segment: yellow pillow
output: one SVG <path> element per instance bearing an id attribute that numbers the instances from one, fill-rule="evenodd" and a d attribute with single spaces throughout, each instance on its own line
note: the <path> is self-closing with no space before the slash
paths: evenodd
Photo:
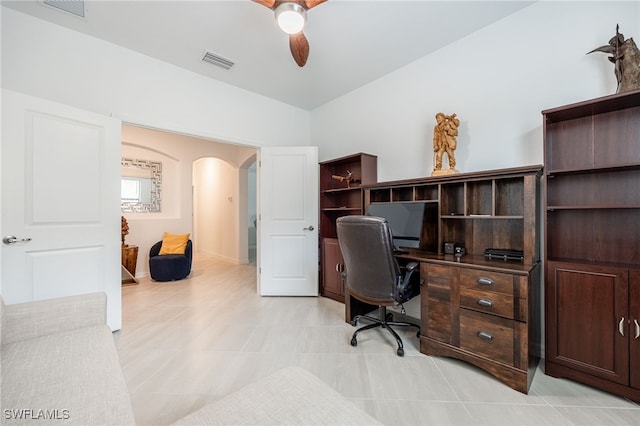
<path id="1" fill-rule="evenodd" d="M 166 232 L 163 235 L 161 248 L 159 253 L 160 255 L 171 254 L 184 254 L 190 235 L 189 233 L 185 234 L 173 234 Z"/>

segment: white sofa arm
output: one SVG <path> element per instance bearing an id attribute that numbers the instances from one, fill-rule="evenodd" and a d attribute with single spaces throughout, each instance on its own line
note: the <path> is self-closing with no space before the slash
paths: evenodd
<path id="1" fill-rule="evenodd" d="M 46 335 L 54 334 L 81 328 L 106 324 L 106 306 L 107 298 L 105 293 L 92 293 L 88 294 L 8 305 L 3 306 L 2 343 L 5 344 L 30 339 Z"/>

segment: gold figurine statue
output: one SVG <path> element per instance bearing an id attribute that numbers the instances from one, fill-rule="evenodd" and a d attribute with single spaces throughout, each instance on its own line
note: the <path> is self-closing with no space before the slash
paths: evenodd
<path id="1" fill-rule="evenodd" d="M 433 142 L 434 160 L 434 168 L 432 176 L 439 175 L 459 173 L 458 169 L 455 169 L 456 163 L 454 152 L 457 146 L 458 127 L 460 122 L 455 113 L 451 115 L 447 115 L 441 112 L 435 115 L 436 120 L 436 124 L 434 128 Z M 449 169 L 443 169 L 443 155 L 445 152 L 448 157 Z"/>

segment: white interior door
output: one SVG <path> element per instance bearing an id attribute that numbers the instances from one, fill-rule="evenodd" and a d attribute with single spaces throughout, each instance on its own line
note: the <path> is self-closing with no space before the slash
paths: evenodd
<path id="1" fill-rule="evenodd" d="M 88 112 L 10 91 L 2 90 L 2 203 L 1 233 L 3 238 L 1 257 L 2 266 L 0 288 L 6 304 L 101 291 L 108 294 L 107 320 L 113 330 L 121 328 L 120 213 L 120 120 Z"/>
<path id="2" fill-rule="evenodd" d="M 258 286 L 260 295 L 301 296 L 318 296 L 318 172 L 317 147 L 266 147 L 260 149 L 258 167 L 259 218 L 258 231 Z"/>

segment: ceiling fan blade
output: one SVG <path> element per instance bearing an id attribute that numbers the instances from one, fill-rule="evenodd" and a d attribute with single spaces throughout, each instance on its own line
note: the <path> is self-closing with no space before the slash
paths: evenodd
<path id="1" fill-rule="evenodd" d="M 328 0 L 305 0 L 305 4 L 307 9 L 311 9 L 314 7 L 327 1 Z"/>
<path id="2" fill-rule="evenodd" d="M 276 0 L 251 0 L 253 1 L 267 7 L 273 10 Z"/>
<path id="3" fill-rule="evenodd" d="M 293 57 L 299 67 L 303 67 L 306 64 L 309 53 L 309 43 L 302 31 L 298 33 L 290 35 L 289 39 L 290 49 Z"/>

